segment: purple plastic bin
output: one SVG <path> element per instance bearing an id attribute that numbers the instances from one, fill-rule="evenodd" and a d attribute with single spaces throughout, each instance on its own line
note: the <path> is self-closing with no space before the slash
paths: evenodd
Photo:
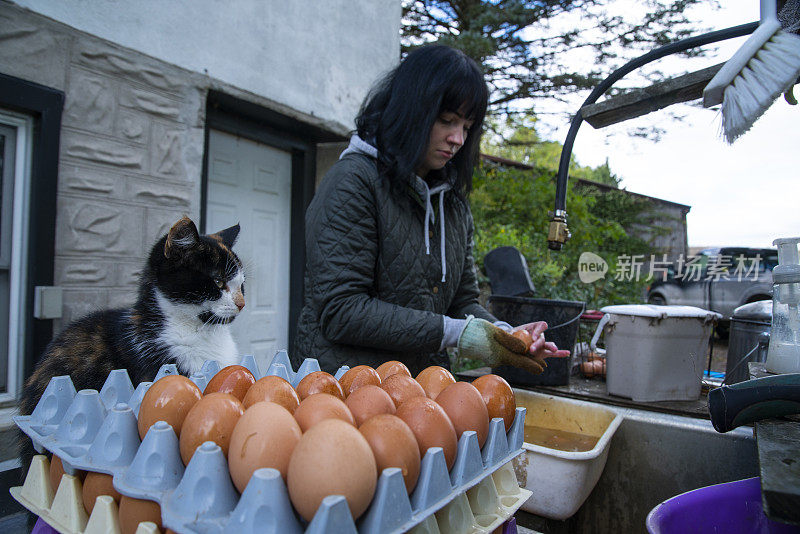
<path id="1" fill-rule="evenodd" d="M 505 522 L 503 526 L 502 534 L 517 534 L 518 530 L 517 530 L 515 518 L 513 516 Z"/>
<path id="2" fill-rule="evenodd" d="M 724 532 L 728 534 L 791 534 L 800 533 L 800 527 L 772 521 L 763 512 L 761 498 L 760 477 L 746 479 L 709 486 L 693 490 L 668 499 L 651 510 L 646 519 L 646 526 L 649 534 L 682 534 L 706 532 Z"/>
<path id="3" fill-rule="evenodd" d="M 30 534 L 58 534 L 58 531 L 53 528 L 48 524 L 40 518 L 38 518 Z"/>

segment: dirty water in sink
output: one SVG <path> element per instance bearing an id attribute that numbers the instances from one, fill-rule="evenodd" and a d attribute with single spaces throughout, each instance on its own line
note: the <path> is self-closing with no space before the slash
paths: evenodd
<path id="1" fill-rule="evenodd" d="M 592 450 L 598 442 L 599 437 L 573 432 L 530 425 L 525 425 L 524 430 L 524 442 L 552 449 L 569 452 L 584 452 Z"/>

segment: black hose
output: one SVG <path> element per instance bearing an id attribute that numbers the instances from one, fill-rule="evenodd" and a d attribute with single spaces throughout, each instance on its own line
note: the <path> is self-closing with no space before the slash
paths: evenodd
<path id="1" fill-rule="evenodd" d="M 660 47 L 632 60 L 613 72 L 599 84 L 595 88 L 580 107 L 595 103 L 616 81 L 632 71 L 648 63 L 674 53 L 681 52 L 696 47 L 728 39 L 744 36 L 752 33 L 758 26 L 759 22 L 753 22 L 688 38 Z M 566 210 L 566 198 L 569 164 L 571 157 L 574 141 L 583 119 L 580 108 L 573 118 L 561 152 L 557 177 L 555 207 L 556 213 Z"/>

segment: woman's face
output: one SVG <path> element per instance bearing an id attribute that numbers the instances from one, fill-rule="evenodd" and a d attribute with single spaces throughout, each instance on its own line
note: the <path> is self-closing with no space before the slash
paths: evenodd
<path id="1" fill-rule="evenodd" d="M 460 112 L 448 111 L 442 111 L 435 121 L 430 133 L 429 141 L 423 161 L 416 171 L 419 176 L 424 178 L 429 171 L 441 169 L 457 152 L 465 143 L 468 132 L 474 121 L 465 118 Z"/>

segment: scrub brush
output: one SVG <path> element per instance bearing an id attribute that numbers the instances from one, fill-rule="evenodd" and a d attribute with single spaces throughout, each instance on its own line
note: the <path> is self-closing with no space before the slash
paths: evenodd
<path id="1" fill-rule="evenodd" d="M 718 72 L 704 89 L 703 106 L 708 107 L 722 103 L 722 129 L 727 142 L 731 143 L 748 130 L 753 124 L 771 105 L 780 94 L 786 92 L 793 86 L 800 75 L 800 36 L 784 31 L 777 16 L 776 0 L 760 0 L 760 23 L 757 29 L 734 55 Z M 797 26 L 798 13 L 796 7 L 791 26 Z"/>

